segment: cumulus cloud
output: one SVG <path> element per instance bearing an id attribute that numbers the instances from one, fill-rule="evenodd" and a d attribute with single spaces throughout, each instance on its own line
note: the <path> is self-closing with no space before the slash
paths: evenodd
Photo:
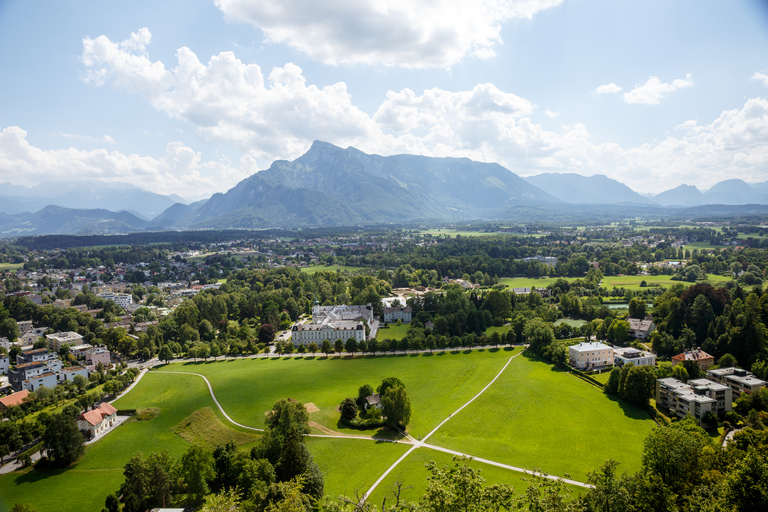
<path id="1" fill-rule="evenodd" d="M 624 101 L 628 104 L 642 104 L 646 105 L 659 104 L 662 98 L 666 97 L 670 93 L 676 90 L 692 86 L 693 82 L 691 75 L 687 74 L 685 79 L 676 79 L 669 83 L 663 83 L 657 76 L 652 76 L 647 80 L 645 84 L 639 85 L 632 90 L 624 94 Z"/>
<path id="2" fill-rule="evenodd" d="M 545 110 L 545 115 L 551 119 L 557 118 L 560 114 L 560 112 L 555 112 L 548 109 Z"/>
<path id="3" fill-rule="evenodd" d="M 72 134 L 64 132 L 55 132 L 58 136 L 69 139 L 82 140 L 90 142 L 106 144 L 116 144 L 114 138 L 109 135 L 105 135 L 101 137 L 94 137 L 83 135 Z"/>
<path id="4" fill-rule="evenodd" d="M 178 62 L 172 69 L 146 55 L 147 32 L 144 37 L 117 44 L 104 37 L 85 40 L 82 59 L 88 72 L 103 77 L 105 83 L 143 95 L 155 108 L 194 127 L 202 139 L 239 147 L 242 153 L 238 169 L 202 161 L 194 151 L 179 144 L 159 159 L 143 159 L 134 155 L 115 155 L 117 161 L 140 161 L 157 183 L 162 173 L 173 174 L 175 168 L 199 170 L 201 181 L 212 175 L 242 176 L 265 168 L 276 159 L 294 159 L 307 150 L 316 138 L 378 154 L 412 153 L 433 156 L 453 156 L 500 163 L 518 174 L 556 172 L 603 173 L 642 191 L 671 188 L 686 180 L 704 187 L 731 176 L 760 182 L 768 159 L 768 100 L 759 97 L 748 101 L 743 108 L 724 112 L 709 125 L 690 121 L 680 125 L 674 135 L 657 142 L 626 148 L 614 143 L 595 143 L 584 124 L 563 125 L 551 132 L 530 119 L 537 107 L 526 99 L 488 84 L 479 84 L 467 91 L 447 91 L 436 87 L 419 93 L 408 89 L 388 92 L 372 116 L 358 108 L 342 82 L 321 88 L 308 82 L 300 68 L 290 63 L 265 73 L 258 65 L 243 63 L 230 52 L 220 53 L 203 64 L 191 50 L 182 47 L 177 53 Z M 643 86 L 647 99 L 693 83 L 690 77 L 654 88 L 654 77 Z M 79 159 L 91 161 L 96 155 L 78 151 Z M 165 190 L 181 180 L 168 178 Z"/>
<path id="5" fill-rule="evenodd" d="M 757 72 L 752 76 L 752 80 L 756 80 L 762 82 L 762 85 L 768 87 L 768 74 L 766 74 L 761 72 Z"/>
<path id="6" fill-rule="evenodd" d="M 95 179 L 100 181 L 132 183 L 148 190 L 166 194 L 197 195 L 202 191 L 217 191 L 223 182 L 230 186 L 244 177 L 242 171 L 223 164 L 202 161 L 200 154 L 178 142 L 168 144 L 164 153 L 160 158 L 155 158 L 100 149 L 89 151 L 80 150 L 73 147 L 64 149 L 48 150 L 35 147 L 28 142 L 26 131 L 17 126 L 9 126 L 0 130 L 0 180 L 30 186 L 46 181 Z"/>
<path id="7" fill-rule="evenodd" d="M 608 84 L 604 84 L 597 87 L 594 92 L 596 94 L 612 94 L 620 92 L 622 88 L 614 83 L 610 83 Z"/>
<path id="8" fill-rule="evenodd" d="M 450 67 L 466 57 L 489 58 L 495 55 L 494 48 L 501 43 L 501 23 L 512 18 L 530 18 L 540 11 L 560 4 L 563 0 L 389 0 L 385 2 L 369 0 L 325 0 L 314 2 L 299 0 L 266 1 L 258 0 L 216 0 L 215 3 L 229 21 L 249 23 L 262 31 L 267 42 L 286 44 L 316 60 L 331 64 L 350 63 L 379 64 L 411 68 Z"/>

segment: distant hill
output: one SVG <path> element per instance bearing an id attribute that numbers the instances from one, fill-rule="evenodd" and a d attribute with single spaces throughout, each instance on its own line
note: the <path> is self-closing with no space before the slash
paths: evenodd
<path id="1" fill-rule="evenodd" d="M 139 187 L 122 183 L 99 183 L 91 181 L 63 181 L 59 182 L 46 182 L 31 188 L 5 183 L 0 184 L 0 212 L 10 213 L 35 212 L 49 205 L 53 205 L 76 209 L 87 208 L 131 211 L 147 219 L 152 219 L 175 203 L 183 200 L 177 196 L 167 196 L 147 191 Z"/>
<path id="2" fill-rule="evenodd" d="M 86 210 L 70 209 L 57 206 L 48 206 L 33 214 L 26 213 L 11 215 L 0 212 L 0 233 L 4 236 L 16 236 L 54 233 L 71 234 L 126 233 L 145 229 L 149 223 L 128 212 L 114 212 L 103 209 L 90 209 Z"/>
<path id="3" fill-rule="evenodd" d="M 546 173 L 524 178 L 529 183 L 548 192 L 562 201 L 574 204 L 641 204 L 652 205 L 653 201 L 641 195 L 625 185 L 604 175 L 594 175 L 588 177 L 573 173 Z"/>
<path id="4" fill-rule="evenodd" d="M 741 205 L 746 204 L 764 204 L 765 202 L 760 193 L 742 180 L 738 179 L 729 179 L 718 183 L 708 190 L 704 192 L 704 199 L 707 204 Z"/>
<path id="5" fill-rule="evenodd" d="M 697 187 L 690 185 L 683 184 L 679 186 L 661 193 L 653 197 L 654 202 L 664 206 L 696 206 L 705 204 L 705 198 L 703 193 Z"/>
<path id="6" fill-rule="evenodd" d="M 497 164 L 476 162 L 463 158 L 435 158 L 410 155 L 383 156 L 366 154 L 354 148 L 343 149 L 328 143 L 316 141 L 306 153 L 292 162 L 277 161 L 268 169 L 250 176 L 225 193 L 212 196 L 204 205 L 177 221 L 176 227 L 214 228 L 231 227 L 241 228 L 352 225 L 364 223 L 395 223 L 432 219 L 455 220 L 495 217 L 502 208 L 517 205 L 557 204 L 559 200 Z"/>

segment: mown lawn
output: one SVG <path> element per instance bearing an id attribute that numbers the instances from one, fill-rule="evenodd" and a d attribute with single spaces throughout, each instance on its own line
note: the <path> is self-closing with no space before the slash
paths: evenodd
<path id="1" fill-rule="evenodd" d="M 545 288 L 559 279 L 564 279 L 569 282 L 576 280 L 576 278 L 558 277 L 534 278 L 512 277 L 499 278 L 499 284 L 507 285 L 509 289 L 516 288 L 522 288 L 526 287 L 531 288 Z"/>
<path id="2" fill-rule="evenodd" d="M 85 510 L 101 510 L 107 495 L 118 490 L 123 480 L 123 467 L 136 451 L 148 452 L 164 449 L 179 458 L 190 445 L 171 430 L 194 411 L 203 407 L 215 407 L 201 378 L 194 379 L 182 376 L 186 381 L 172 381 L 168 376 L 149 372 L 135 388 L 115 404 L 118 409 L 130 409 L 155 407 L 161 410 L 156 417 L 148 421 L 132 421 L 125 423 L 99 441 L 87 447 L 87 452 L 75 465 L 66 471 L 42 472 L 31 470 L 0 476 L 0 511 L 7 511 L 16 503 L 29 503 L 39 511 L 78 512 Z"/>
<path id="3" fill-rule="evenodd" d="M 265 414 L 281 398 L 291 398 L 304 403 L 312 403 L 320 410 L 310 414 L 310 419 L 325 427 L 344 433 L 357 434 L 362 432 L 343 427 L 338 423 L 339 414 L 336 409 L 345 397 L 356 396 L 360 386 L 367 383 L 376 388 L 384 378 L 392 376 L 399 378 L 405 385 L 413 408 L 409 432 L 415 436 L 422 436 L 483 388 L 519 348 L 514 350 L 498 349 L 455 352 L 363 357 L 241 359 L 216 362 L 178 363 L 163 367 L 151 373 L 161 374 L 165 371 L 177 371 L 203 374 L 208 378 L 219 401 L 235 422 L 263 429 Z M 194 380 L 203 381 L 198 377 L 179 375 L 167 375 L 168 379 Z M 378 431 L 370 430 L 361 433 L 372 435 Z"/>
<path id="4" fill-rule="evenodd" d="M 386 497 L 386 504 L 393 505 L 395 501 L 396 482 L 402 482 L 401 491 L 401 500 L 417 502 L 427 489 L 427 478 L 431 474 L 424 465 L 433 460 L 440 468 L 454 466 L 453 455 L 427 448 L 419 448 L 413 452 L 394 469 L 379 485 L 369 498 L 370 503 L 379 507 Z M 524 493 L 529 484 L 521 478 L 531 478 L 522 473 L 475 461 L 469 459 L 468 465 L 474 469 L 481 470 L 481 476 L 486 481 L 485 485 L 502 484 L 510 484 L 514 489 L 516 494 Z M 572 499 L 584 494 L 585 489 L 575 486 L 568 486 L 569 493 Z"/>
<path id="5" fill-rule="evenodd" d="M 0 263 L 0 272 L 5 272 L 18 270 L 19 268 L 23 267 L 24 263 Z"/>
<path id="6" fill-rule="evenodd" d="M 405 324 L 397 325 L 392 323 L 386 328 L 382 327 L 381 326 L 377 332 L 376 339 L 382 341 L 385 339 L 401 340 L 406 336 L 410 326 L 409 324 Z"/>
<path id="7" fill-rule="evenodd" d="M 360 271 L 366 269 L 363 267 L 343 266 L 335 265 L 326 266 L 322 265 L 315 265 L 317 266 L 304 267 L 300 268 L 300 271 L 309 274 L 313 274 L 317 272 L 323 271 L 330 272 L 355 272 Z"/>
<path id="8" fill-rule="evenodd" d="M 568 473 L 576 480 L 585 481 L 588 472 L 597 468 L 609 457 L 622 463 L 621 470 L 631 472 L 639 469 L 643 441 L 655 423 L 645 413 L 636 408 L 609 396 L 569 374 L 524 353 L 513 361 L 504 373 L 488 391 L 448 422 L 429 439 L 431 443 L 473 455 L 528 469 L 537 468 L 560 477 Z"/>

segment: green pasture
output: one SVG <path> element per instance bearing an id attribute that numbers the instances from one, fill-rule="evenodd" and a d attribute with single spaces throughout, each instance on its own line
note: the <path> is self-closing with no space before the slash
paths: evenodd
<path id="1" fill-rule="evenodd" d="M 401 500 L 417 502 L 427 489 L 427 478 L 431 474 L 424 465 L 433 460 L 440 468 L 454 466 L 453 455 L 427 448 L 419 448 L 413 452 L 394 469 L 379 485 L 369 498 L 368 502 L 381 508 L 383 500 L 390 505 L 395 503 L 396 482 L 402 482 Z M 487 485 L 502 484 L 510 484 L 514 489 L 516 494 L 523 494 L 528 486 L 528 482 L 523 480 L 531 478 L 523 473 L 502 468 L 473 460 L 469 460 L 468 465 L 474 469 L 481 471 L 481 475 Z M 581 496 L 586 489 L 575 486 L 568 486 L 570 497 L 575 498 Z"/>
<path id="2" fill-rule="evenodd" d="M 684 250 L 688 250 L 692 251 L 697 248 L 699 251 L 703 250 L 720 249 L 725 246 L 719 245 L 713 245 L 708 242 L 691 242 L 684 246 Z"/>
<path id="3" fill-rule="evenodd" d="M 494 332 L 498 332 L 499 334 L 504 335 L 509 331 L 511 327 L 507 325 L 496 327 L 497 326 L 488 327 L 484 332 L 484 334 L 488 340 Z"/>
<path id="4" fill-rule="evenodd" d="M 501 377 L 479 398 L 449 421 L 429 439 L 431 443 L 472 455 L 528 469 L 536 468 L 561 477 L 568 473 L 576 480 L 585 481 L 588 472 L 596 469 L 608 459 L 614 459 L 622 464 L 621 471 L 633 472 L 639 469 L 643 442 L 654 423 L 643 411 L 607 395 L 566 372 L 525 353 L 513 361 Z"/>
<path id="5" fill-rule="evenodd" d="M 118 409 L 130 409 L 156 407 L 161 411 L 150 421 L 128 421 L 99 441 L 87 447 L 86 453 L 77 463 L 67 470 L 47 471 L 25 470 L 0 476 L 0 511 L 7 511 L 16 503 L 27 503 L 33 506 L 40 512 L 79 512 L 83 510 L 101 510 L 107 495 L 118 490 L 123 480 L 123 467 L 136 451 L 147 453 L 163 449 L 178 457 L 185 452 L 189 444 L 171 430 L 194 411 L 204 407 L 211 407 L 222 420 L 202 379 L 180 376 L 184 381 L 173 381 L 167 376 L 149 372 L 135 388 L 115 404 Z"/>
<path id="6" fill-rule="evenodd" d="M 572 327 L 580 327 L 587 324 L 588 322 L 584 320 L 573 319 L 569 318 L 562 318 L 555 321 L 554 325 L 566 324 Z"/>
<path id="7" fill-rule="evenodd" d="M 478 237 L 502 235 L 511 236 L 521 236 L 516 234 L 501 232 L 488 232 L 474 231 L 455 229 L 430 229 L 428 230 L 424 230 L 417 232 L 420 234 L 426 234 L 434 236 L 442 236 L 453 237 L 457 236 L 468 237 Z"/>
<path id="8" fill-rule="evenodd" d="M 522 288 L 527 287 L 532 289 L 535 288 L 545 288 L 559 279 L 564 279 L 570 282 L 575 281 L 576 278 L 555 277 L 537 278 L 509 277 L 499 278 L 499 284 L 507 285 L 509 289 L 516 288 Z"/>
<path id="9" fill-rule="evenodd" d="M 356 272 L 360 271 L 365 270 L 365 267 L 344 266 L 336 265 L 331 265 L 327 266 L 323 265 L 314 265 L 316 266 L 304 267 L 300 268 L 301 272 L 312 274 L 323 271 L 326 272 Z"/>
<path id="10" fill-rule="evenodd" d="M 307 438 L 307 446 L 324 475 L 324 491 L 326 496 L 333 498 L 342 495 L 353 497 L 358 490 L 362 496 L 387 469 L 411 447 L 407 445 L 380 441 L 353 439 Z"/>
<path id="11" fill-rule="evenodd" d="M 19 268 L 23 267 L 24 263 L 0 263 L 0 272 L 6 272 L 18 270 Z"/>
<path id="12" fill-rule="evenodd" d="M 390 323 L 388 328 L 380 327 L 377 332 L 376 339 L 382 341 L 385 339 L 401 340 L 405 337 L 410 327 L 410 324 L 405 324 L 397 325 L 393 323 Z"/>
<path id="13" fill-rule="evenodd" d="M 358 388 L 367 383 L 376 388 L 385 377 L 396 376 L 405 384 L 412 406 L 412 414 L 409 432 L 416 437 L 424 435 L 483 388 L 498 372 L 517 350 L 494 349 L 482 350 L 368 357 L 264 358 L 229 360 L 218 362 L 177 363 L 162 367 L 151 374 L 160 375 L 167 370 L 202 374 L 208 378 L 220 403 L 235 422 L 263 429 L 265 414 L 281 398 L 291 398 L 306 404 L 313 403 L 319 410 L 310 414 L 310 420 L 325 428 L 348 434 L 377 435 L 375 430 L 362 431 L 346 428 L 339 424 L 339 414 L 336 408 L 344 398 L 357 395 Z M 185 381 L 192 379 L 203 381 L 198 377 L 179 375 L 168 375 L 163 378 Z M 385 430 L 379 435 L 388 435 Z"/>

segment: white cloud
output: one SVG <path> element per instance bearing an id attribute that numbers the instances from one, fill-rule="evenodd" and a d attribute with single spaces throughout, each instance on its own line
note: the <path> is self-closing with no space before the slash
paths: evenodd
<path id="1" fill-rule="evenodd" d="M 229 52 L 218 54 L 203 65 L 192 51 L 183 47 L 177 51 L 178 63 L 173 69 L 149 59 L 144 46 L 112 42 L 103 36 L 93 40 L 85 39 L 82 59 L 89 71 L 104 77 L 106 82 L 143 95 L 155 108 L 192 125 L 203 139 L 238 147 L 242 152 L 238 170 L 201 161 L 190 148 L 172 147 L 185 158 L 166 155 L 140 168 L 163 169 L 170 176 L 174 166 L 203 170 L 233 177 L 256 172 L 278 159 L 294 159 L 306 151 L 313 140 L 322 139 L 343 147 L 350 145 L 367 152 L 382 154 L 410 153 L 434 156 L 450 156 L 497 162 L 518 173 L 557 172 L 603 173 L 642 191 L 658 191 L 679 185 L 681 181 L 693 182 L 703 188 L 730 177 L 764 182 L 768 153 L 768 100 L 761 97 L 747 101 L 742 109 L 726 111 L 709 125 L 689 121 L 677 127 L 676 136 L 628 149 L 614 143 L 593 143 L 585 124 L 558 127 L 558 131 L 548 131 L 530 119 L 536 108 L 530 101 L 490 84 L 479 84 L 467 91 L 450 91 L 434 88 L 418 93 L 408 89 L 388 92 L 372 117 L 358 108 L 342 82 L 321 88 L 307 82 L 301 69 L 291 63 L 265 74 L 258 65 L 244 64 Z M 690 86 L 690 77 L 662 85 L 664 90 Z M 652 78 L 645 86 L 646 99 L 666 94 L 647 86 L 654 83 Z M 168 177 L 165 190 L 185 180 Z M 119 155 L 118 160 L 140 159 L 136 156 Z M 79 152 L 88 161 L 91 153 Z"/>
<path id="2" fill-rule="evenodd" d="M 27 140 L 27 132 L 17 126 L 8 126 L 0 130 L 0 182 L 6 181 L 21 185 L 32 186 L 44 181 L 75 180 L 93 179 L 98 181 L 131 183 L 151 191 L 168 194 L 194 195 L 203 190 L 212 192 L 220 189 L 222 185 L 231 186 L 244 177 L 241 171 L 219 163 L 202 161 L 200 154 L 178 142 L 169 143 L 164 154 L 159 158 L 135 155 L 126 155 L 119 152 L 102 149 L 87 151 L 72 148 L 49 150 L 33 147 Z"/>
<path id="3" fill-rule="evenodd" d="M 555 112 L 548 109 L 545 110 L 545 115 L 548 117 L 552 119 L 557 118 L 560 114 L 560 112 Z"/>
<path id="4" fill-rule="evenodd" d="M 768 87 L 768 74 L 766 74 L 761 72 L 757 72 L 752 76 L 752 80 L 757 80 L 761 82 L 764 86 Z"/>
<path id="5" fill-rule="evenodd" d="M 663 83 L 657 76 L 652 76 L 647 80 L 645 84 L 636 86 L 634 89 L 624 94 L 624 101 L 628 104 L 642 104 L 646 105 L 659 104 L 661 99 L 665 97 L 670 93 L 676 90 L 692 86 L 693 82 L 690 74 L 687 74 L 685 79 L 676 79 L 669 83 Z"/>
<path id="6" fill-rule="evenodd" d="M 106 144 L 116 144 L 114 138 L 109 135 L 105 135 L 97 138 L 89 136 L 72 134 L 63 132 L 56 132 L 55 134 L 61 137 L 65 138 L 78 140 L 82 140 L 90 142 Z"/>
<path id="7" fill-rule="evenodd" d="M 327 0 L 315 2 L 300 0 L 265 1 L 261 0 L 214 0 L 228 21 L 248 23 L 260 29 L 268 42 L 286 44 L 317 60 L 330 64 L 349 63 L 379 64 L 412 68 L 449 67 L 459 62 L 466 56 L 489 58 L 495 55 L 494 48 L 501 43 L 501 23 L 512 18 L 530 18 L 540 11 L 560 4 L 563 0 L 389 0 L 385 2 L 372 0 Z"/>
<path id="8" fill-rule="evenodd" d="M 597 87 L 594 92 L 596 94 L 612 94 L 620 92 L 622 88 L 614 83 L 610 83 L 608 84 L 604 84 Z"/>

